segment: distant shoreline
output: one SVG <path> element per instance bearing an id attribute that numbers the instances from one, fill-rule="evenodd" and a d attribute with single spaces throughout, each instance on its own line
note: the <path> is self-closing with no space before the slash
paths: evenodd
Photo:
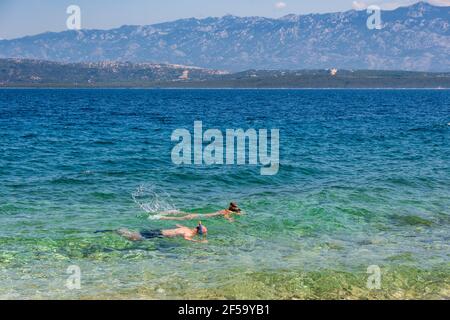
<path id="1" fill-rule="evenodd" d="M 177 89 L 450 89 L 450 72 L 427 72 L 392 70 L 350 70 L 340 69 L 268 70 L 258 70 L 254 69 L 233 73 L 227 73 L 223 71 L 163 64 L 139 64 L 114 62 L 104 63 L 84 63 L 64 64 L 55 62 L 21 59 L 0 59 L 0 88 L 109 88 Z"/>
<path id="2" fill-rule="evenodd" d="M 413 91 L 418 90 L 439 90 L 446 91 L 450 90 L 450 87 L 441 88 L 439 87 L 369 87 L 350 87 L 346 88 L 336 87 L 267 87 L 260 88 L 256 87 L 129 87 L 125 86 L 121 87 L 96 86 L 86 87 L 64 86 L 59 87 L 55 86 L 0 86 L 0 90 L 67 90 L 169 90 L 242 90 L 287 90 L 285 91 L 294 90 L 363 90 L 403 90 L 407 91 L 409 90 Z"/>

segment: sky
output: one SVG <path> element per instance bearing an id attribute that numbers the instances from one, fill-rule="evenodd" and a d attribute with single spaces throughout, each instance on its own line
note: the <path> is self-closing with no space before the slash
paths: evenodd
<path id="1" fill-rule="evenodd" d="M 145 25 L 190 17 L 203 18 L 209 16 L 222 16 L 228 14 L 240 16 L 261 16 L 277 18 L 291 13 L 300 14 L 334 12 L 355 9 L 361 10 L 372 4 L 380 5 L 383 9 L 392 9 L 401 5 L 410 4 L 418 0 L 281 0 L 143 0 L 0 0 L 0 39 L 12 39 L 28 35 L 32 35 L 48 31 L 66 31 L 66 21 L 69 16 L 66 12 L 69 5 L 78 5 L 81 10 L 81 28 L 86 29 L 109 29 L 126 25 Z M 450 0 L 425 0 L 438 5 L 450 5 Z"/>

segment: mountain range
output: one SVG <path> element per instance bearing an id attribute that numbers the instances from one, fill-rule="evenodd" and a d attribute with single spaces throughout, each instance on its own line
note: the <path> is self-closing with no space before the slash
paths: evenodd
<path id="1" fill-rule="evenodd" d="M 450 7 L 439 7 L 422 2 L 410 6 L 381 12 L 382 26 L 380 30 L 367 28 L 366 24 L 369 14 L 365 11 L 353 10 L 337 13 L 298 15 L 292 14 L 276 19 L 261 17 L 239 17 L 231 15 L 201 19 L 192 18 L 145 26 L 125 26 L 109 30 L 70 30 L 56 33 L 52 32 L 10 40 L 0 40 L 0 58 L 40 59 L 66 63 L 111 61 L 122 62 L 189 65 L 205 68 L 235 72 L 250 69 L 322 69 L 326 68 L 403 70 L 422 71 L 450 71 Z"/>

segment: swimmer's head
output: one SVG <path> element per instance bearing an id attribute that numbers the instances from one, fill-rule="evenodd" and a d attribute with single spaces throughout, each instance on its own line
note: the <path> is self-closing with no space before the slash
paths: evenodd
<path id="1" fill-rule="evenodd" d="M 196 231 L 198 235 L 203 236 L 201 235 L 206 235 L 208 232 L 207 228 L 204 225 L 203 227 L 201 220 L 196 228 Z"/>
<path id="2" fill-rule="evenodd" d="M 228 210 L 238 214 L 242 211 L 241 210 L 236 203 L 232 202 L 229 207 Z"/>

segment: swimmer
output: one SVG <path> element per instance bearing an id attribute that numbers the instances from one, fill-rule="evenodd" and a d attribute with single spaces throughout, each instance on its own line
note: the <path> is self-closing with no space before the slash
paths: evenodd
<path id="1" fill-rule="evenodd" d="M 168 216 L 160 217 L 160 220 L 175 220 L 179 221 L 184 220 L 192 220 L 200 218 L 204 219 L 218 217 L 223 217 L 229 221 L 234 222 L 233 215 L 242 215 L 241 210 L 236 203 L 232 202 L 229 207 L 228 209 L 218 211 L 214 213 L 206 214 L 190 214 L 179 212 L 175 213 L 178 214 L 186 214 L 185 216 L 179 217 Z M 172 215 L 174 214 L 173 212 Z"/>
<path id="2" fill-rule="evenodd" d="M 208 231 L 206 227 L 200 221 L 198 226 L 192 229 L 178 224 L 176 229 L 158 230 L 144 230 L 140 232 L 131 231 L 127 229 L 110 230 L 98 231 L 96 233 L 114 232 L 128 240 L 133 241 L 142 241 L 150 239 L 161 238 L 169 238 L 182 237 L 186 240 L 194 242 L 207 243 L 206 236 Z M 201 240 L 196 240 L 194 236 L 201 236 L 204 238 Z"/>

